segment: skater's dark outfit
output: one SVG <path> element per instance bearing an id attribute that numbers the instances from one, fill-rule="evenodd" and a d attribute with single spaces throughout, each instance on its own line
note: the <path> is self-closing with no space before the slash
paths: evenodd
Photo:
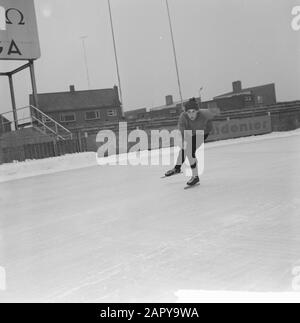
<path id="1" fill-rule="evenodd" d="M 198 173 L 197 161 L 196 156 L 196 152 L 207 139 L 212 129 L 212 119 L 214 118 L 214 114 L 208 110 L 204 109 L 200 110 L 198 104 L 194 98 L 189 100 L 185 106 L 185 111 L 180 116 L 178 124 L 178 127 L 181 132 L 184 139 L 185 131 L 191 132 L 192 136 L 189 140 L 186 141 L 186 149 L 182 148 L 178 155 L 177 162 L 175 168 L 169 171 L 165 175 L 168 177 L 177 174 L 181 172 L 181 168 L 186 158 L 188 158 L 193 174 L 193 176 L 187 184 L 190 186 L 196 185 L 200 181 Z M 202 131 L 204 131 L 204 139 L 202 132 L 201 137 L 197 133 L 197 131 Z"/>

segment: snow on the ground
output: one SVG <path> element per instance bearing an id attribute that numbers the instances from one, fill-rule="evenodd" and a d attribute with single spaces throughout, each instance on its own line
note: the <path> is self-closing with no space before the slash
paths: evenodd
<path id="1" fill-rule="evenodd" d="M 6 181 L 20 179 L 35 176 L 49 174 L 58 172 L 90 167 L 97 165 L 96 156 L 95 152 L 88 152 L 86 153 L 80 153 L 39 160 L 30 160 L 23 162 L 18 162 L 0 165 L 0 183 Z M 300 129 L 288 132 L 276 132 L 259 136 L 253 136 L 244 138 L 240 138 L 208 143 L 205 145 L 205 149 L 241 143 L 253 142 L 261 140 L 289 137 L 295 135 L 300 135 Z"/>
<path id="2" fill-rule="evenodd" d="M 49 158 L 37 160 L 28 160 L 24 162 L 17 162 L 5 164 L 0 165 L 0 182 L 24 178 L 28 177 L 41 175 L 54 173 L 67 170 L 78 169 L 91 166 L 95 166 L 96 160 L 95 153 L 91 152 L 85 153 L 79 153 L 66 155 L 58 157 Z"/>
<path id="3" fill-rule="evenodd" d="M 183 174 L 167 179 L 159 179 L 165 168 L 154 166 L 95 166 L 55 173 L 2 182 L 0 188 L 0 266 L 4 268 L 7 276 L 6 291 L 0 291 L 0 301 L 51 301 L 130 302 L 177 302 L 179 291 L 205 291 L 292 292 L 300 289 L 300 149 L 300 135 L 296 132 L 263 136 L 208 144 L 205 156 L 206 162 L 205 172 L 201 178 L 201 186 L 188 191 L 182 190 L 187 179 Z M 57 171 L 55 158 L 53 164 L 49 164 L 50 160 L 29 162 L 18 165 L 3 165 L 2 170 L 16 171 L 20 175 L 24 165 L 34 165 L 28 173 L 35 174 L 45 170 L 40 165 L 46 164 Z M 74 167 L 74 159 L 85 158 L 85 154 L 77 156 L 63 157 Z M 84 167 L 86 161 L 77 164 Z"/>
<path id="4" fill-rule="evenodd" d="M 178 297 L 177 302 L 180 303 L 245 303 L 300 303 L 300 294 L 293 292 L 269 293 L 241 292 L 223 291 L 217 291 L 179 290 L 174 294 Z"/>

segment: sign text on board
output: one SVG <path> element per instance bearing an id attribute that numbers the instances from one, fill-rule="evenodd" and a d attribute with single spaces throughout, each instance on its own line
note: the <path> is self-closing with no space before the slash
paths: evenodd
<path id="1" fill-rule="evenodd" d="M 34 4 L 33 0 L 20 1 L 18 0 L 0 0 L 0 59 L 13 60 L 23 60 L 36 59 L 40 57 L 40 51 L 37 26 Z"/>
<path id="2" fill-rule="evenodd" d="M 24 16 L 22 12 L 19 10 L 14 8 L 10 8 L 6 10 L 4 7 L 0 7 L 0 30 L 6 30 L 6 24 L 14 24 L 23 25 L 25 24 L 24 20 Z M 22 56 L 22 54 L 15 41 L 13 39 L 7 44 L 7 48 L 2 47 L 0 41 L 0 54 L 5 50 L 6 50 L 6 54 L 9 56 L 13 54 L 17 54 L 21 56 Z M 19 20 L 15 21 L 11 16 L 10 18 L 10 12 L 16 12 L 19 16 Z"/>

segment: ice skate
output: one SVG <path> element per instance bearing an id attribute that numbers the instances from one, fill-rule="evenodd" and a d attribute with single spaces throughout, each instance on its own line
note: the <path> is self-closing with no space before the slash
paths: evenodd
<path id="1" fill-rule="evenodd" d="M 174 168 L 170 170 L 165 173 L 164 177 L 169 177 L 180 174 L 181 172 L 181 168 L 177 167 Z"/>
<path id="2" fill-rule="evenodd" d="M 199 176 L 194 176 L 188 181 L 187 185 L 188 187 L 192 187 L 200 183 L 200 181 Z"/>

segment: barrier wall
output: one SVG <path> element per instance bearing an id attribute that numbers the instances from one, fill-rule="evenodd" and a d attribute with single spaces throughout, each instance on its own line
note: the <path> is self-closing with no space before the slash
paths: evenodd
<path id="1" fill-rule="evenodd" d="M 225 121 L 213 121 L 213 131 L 207 140 L 213 141 L 229 139 L 248 136 L 265 134 L 272 132 L 272 121 L 270 116 L 260 116 L 262 117 L 257 117 L 238 119 L 233 119 Z"/>
<path id="2" fill-rule="evenodd" d="M 272 132 L 272 124 L 270 116 L 261 116 L 263 117 L 258 117 L 238 119 L 234 119 L 227 121 L 213 121 L 213 131 L 207 141 L 215 141 L 248 136 L 264 134 Z M 147 134 L 147 141 L 143 140 L 143 145 L 139 146 L 142 150 L 155 149 L 172 146 L 174 145 L 174 140 L 164 137 L 165 141 L 159 139 L 160 134 L 152 132 L 155 130 L 158 131 L 166 131 L 170 132 L 178 128 L 175 123 L 173 126 L 161 126 L 157 125 L 157 127 L 152 129 L 148 128 L 144 130 Z M 123 154 L 127 148 L 128 152 L 136 143 L 128 142 L 129 140 L 126 140 L 126 132 L 122 134 L 119 134 L 119 129 L 115 129 L 114 131 L 116 139 L 116 149 L 117 153 L 122 152 Z M 96 133 L 87 137 L 87 151 L 97 151 L 99 147 L 103 146 L 104 143 L 96 142 Z M 128 128 L 127 139 L 129 138 L 130 131 Z M 141 147 L 145 146 L 144 149 Z"/>
<path id="3" fill-rule="evenodd" d="M 26 144 L 19 142 L 9 142 L 12 144 L 4 146 L 0 144 L 0 163 L 7 163 L 16 160 L 22 161 L 28 159 L 37 159 L 57 156 L 69 153 L 88 151 L 97 151 L 102 144 L 100 143 L 96 143 L 96 133 L 85 138 L 80 135 L 74 140 L 56 143 L 56 145 L 53 141 L 43 143 L 43 142 Z M 265 134 L 272 132 L 272 123 L 274 123 L 270 116 L 266 115 L 265 116 L 244 118 L 240 119 L 233 119 L 222 121 L 213 121 L 213 131 L 207 141 L 215 141 L 248 136 Z M 150 135 L 151 130 L 166 130 L 171 131 L 177 128 L 176 121 L 172 122 L 172 125 L 169 121 L 166 123 L 161 122 L 161 123 L 147 127 L 145 129 L 148 135 L 148 149 L 152 149 L 166 147 L 168 143 L 160 141 L 154 147 Z M 135 143 L 128 143 L 128 149 L 135 145 Z M 117 138 L 119 137 L 118 131 L 117 127 L 115 130 Z M 174 144 L 172 141 L 171 146 Z M 130 129 L 133 127 L 127 127 Z"/>
<path id="4" fill-rule="evenodd" d="M 18 146 L 4 147 L 0 147 L 0 163 L 10 163 L 14 161 L 23 161 L 35 159 L 41 159 L 69 154 L 78 153 L 83 151 L 81 146 L 77 138 L 72 140 L 59 141 L 57 142 L 55 141 L 39 143 L 30 144 L 26 144 Z"/>

